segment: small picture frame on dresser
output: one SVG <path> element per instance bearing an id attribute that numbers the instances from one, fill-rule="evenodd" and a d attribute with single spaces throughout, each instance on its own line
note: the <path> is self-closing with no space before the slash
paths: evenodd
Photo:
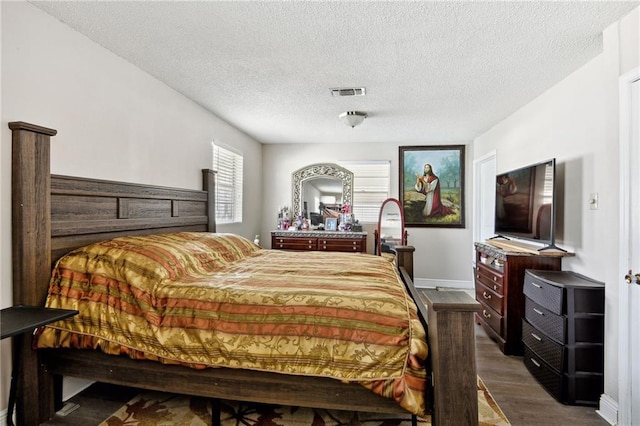
<path id="1" fill-rule="evenodd" d="M 337 218 L 326 218 L 325 221 L 325 230 L 328 231 L 335 231 L 337 230 L 338 220 Z"/>

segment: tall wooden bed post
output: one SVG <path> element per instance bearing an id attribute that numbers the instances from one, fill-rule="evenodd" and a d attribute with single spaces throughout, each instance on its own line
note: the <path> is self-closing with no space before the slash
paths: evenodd
<path id="1" fill-rule="evenodd" d="M 216 172 L 212 170 L 208 169 L 202 169 L 203 181 L 203 190 L 207 192 L 208 196 L 207 201 L 207 215 L 208 219 L 207 230 L 209 232 L 216 232 L 215 211 L 215 194 L 213 193 L 215 190 L 215 182 Z"/>
<path id="2" fill-rule="evenodd" d="M 50 167 L 50 137 L 55 135 L 58 131 L 22 122 L 13 122 L 8 124 L 12 132 L 12 199 L 12 235 L 13 257 L 12 261 L 13 285 L 13 305 L 44 306 L 47 293 L 41 289 L 47 289 L 51 268 L 51 253 L 50 188 L 51 184 Z M 31 339 L 18 339 L 22 356 L 20 369 L 17 379 L 17 394 L 25 396 L 16 400 L 16 415 L 20 422 L 27 425 L 34 425 L 46 420 L 48 414 L 54 411 L 54 397 L 46 398 L 38 398 L 38 389 L 53 388 L 53 376 L 48 374 L 40 374 L 38 352 L 31 350 Z M 39 401 L 37 406 L 28 406 L 27 401 Z M 21 259 L 29 259 L 28 263 Z"/>

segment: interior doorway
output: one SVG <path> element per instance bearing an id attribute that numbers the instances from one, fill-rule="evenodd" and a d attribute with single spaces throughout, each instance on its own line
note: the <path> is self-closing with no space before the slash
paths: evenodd
<path id="1" fill-rule="evenodd" d="M 481 242 L 494 236 L 494 217 L 496 166 L 496 153 L 494 151 L 474 161 L 474 229 L 473 233 L 475 241 Z"/>

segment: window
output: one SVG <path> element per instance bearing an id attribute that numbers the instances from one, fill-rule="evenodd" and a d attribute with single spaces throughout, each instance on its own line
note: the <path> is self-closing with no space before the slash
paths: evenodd
<path id="1" fill-rule="evenodd" d="M 215 216 L 217 224 L 232 223 L 238 223 L 242 222 L 243 176 L 243 155 L 235 152 L 212 143 L 213 147 L 213 170 L 217 171 L 216 178 L 216 209 Z"/>
<path id="2" fill-rule="evenodd" d="M 340 162 L 341 166 L 353 172 L 354 178 L 352 204 L 352 210 L 355 217 L 360 223 L 378 223 L 379 211 L 383 201 L 389 197 L 390 179 L 390 161 L 361 161 L 359 162 Z"/>

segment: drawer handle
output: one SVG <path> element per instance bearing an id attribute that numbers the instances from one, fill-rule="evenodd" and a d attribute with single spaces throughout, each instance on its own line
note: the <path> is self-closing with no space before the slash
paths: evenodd
<path id="1" fill-rule="evenodd" d="M 495 276 L 493 276 L 493 280 L 496 281 L 497 281 L 497 277 Z"/>
<path id="2" fill-rule="evenodd" d="M 533 311 L 538 314 L 544 316 L 544 313 L 538 309 L 537 308 L 533 308 Z"/>
<path id="3" fill-rule="evenodd" d="M 357 247 L 354 246 L 353 249 L 355 252 L 357 249 Z"/>
<path id="4" fill-rule="evenodd" d="M 540 285 L 533 282 L 531 282 L 532 285 L 538 288 L 542 288 Z"/>
<path id="5" fill-rule="evenodd" d="M 486 293 L 486 291 L 483 291 L 483 295 L 484 299 L 488 299 L 487 300 L 491 299 L 492 295 L 491 297 L 491 294 Z"/>
<path id="6" fill-rule="evenodd" d="M 480 277 L 480 276 L 478 273 L 476 276 L 476 279 L 479 279 Z"/>
<path id="7" fill-rule="evenodd" d="M 497 290 L 497 286 L 495 285 L 493 286 L 494 290 L 498 291 Z"/>
<path id="8" fill-rule="evenodd" d="M 535 359 L 531 358 L 530 357 L 531 362 L 539 368 L 541 367 L 540 363 L 538 363 Z"/>
<path id="9" fill-rule="evenodd" d="M 313 247 L 310 245 L 307 247 L 310 249 Z"/>
<path id="10" fill-rule="evenodd" d="M 487 310 L 483 310 L 483 316 L 486 318 L 491 318 L 491 314 L 486 311 Z"/>
<path id="11" fill-rule="evenodd" d="M 534 333 L 531 333 L 531 335 L 532 337 L 540 342 L 542 341 L 541 337 L 540 337 Z"/>

